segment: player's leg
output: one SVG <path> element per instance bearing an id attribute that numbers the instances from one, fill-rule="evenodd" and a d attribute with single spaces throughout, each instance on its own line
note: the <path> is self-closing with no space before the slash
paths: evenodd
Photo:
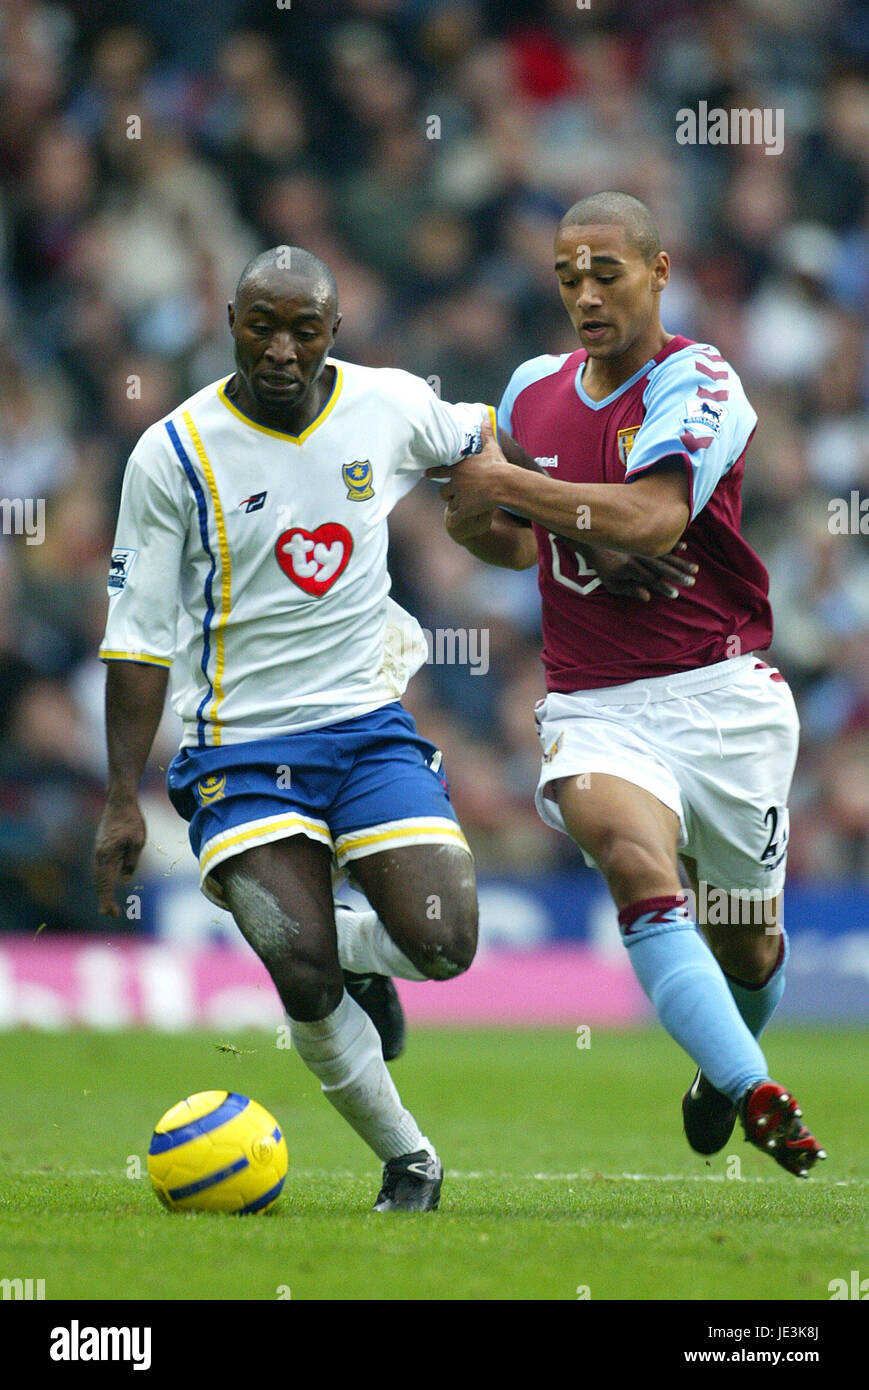
<path id="1" fill-rule="evenodd" d="M 616 903 L 622 934 L 633 967 L 662 1024 L 720 1090 L 737 1103 L 746 1092 L 768 1076 L 762 1051 L 740 1016 L 721 971 L 692 918 L 678 877 L 677 854 L 679 820 L 674 811 L 645 789 L 616 776 L 594 773 L 560 779 L 555 788 L 559 809 L 568 832 L 601 869 Z"/>
<path id="2" fill-rule="evenodd" d="M 386 973 L 418 979 L 448 980 L 468 970 L 476 952 L 478 917 L 476 883 L 471 853 L 456 844 L 427 844 L 395 847 L 354 860 L 353 875 L 367 897 L 373 911 L 367 943 L 371 956 Z"/>
<path id="3" fill-rule="evenodd" d="M 467 968 L 475 952 L 477 920 L 476 893 L 472 856 L 451 807 L 441 751 L 419 735 L 411 715 L 396 703 L 370 715 L 355 749 L 352 776 L 346 777 L 330 809 L 330 824 L 335 840 L 336 864 L 369 899 L 369 911 L 340 906 L 336 912 L 339 954 L 352 990 L 364 990 L 364 1005 L 378 1021 L 386 1057 L 397 1055 L 403 1041 L 403 1025 L 398 998 L 388 977 L 415 979 L 448 979 Z"/>
<path id="4" fill-rule="evenodd" d="M 682 856 L 697 906 L 698 924 L 724 973 L 741 1014 L 755 1036 L 759 1037 L 776 1010 L 783 994 L 789 945 L 782 918 L 783 894 L 762 900 L 731 893 L 712 885 L 699 883 L 695 860 Z"/>
<path id="5" fill-rule="evenodd" d="M 739 1011 L 754 1036 L 759 1038 L 778 1006 L 784 990 L 788 948 L 787 937 L 781 920 L 782 895 L 761 901 L 750 901 L 708 884 L 699 884 L 695 860 L 682 856 L 697 907 L 698 923 L 722 969 Z M 720 1151 L 730 1138 L 738 1117 L 738 1107 L 713 1086 L 700 1068 L 682 1099 L 683 1122 L 687 1139 L 696 1152 L 707 1155 Z"/>
<path id="6" fill-rule="evenodd" d="M 299 834 L 250 849 L 222 862 L 215 870 L 226 900 L 242 932 L 268 969 L 287 1013 L 294 1049 L 319 1080 L 327 1099 L 386 1164 L 384 1190 L 392 1182 L 390 1191 L 378 1199 L 377 1209 L 430 1209 L 438 1203 L 442 1169 L 432 1146 L 403 1105 L 384 1062 L 378 1035 L 369 1017 L 345 991 L 338 955 L 332 904 L 331 856 L 327 847 Z"/>
<path id="7" fill-rule="evenodd" d="M 797 750 L 798 722 L 792 697 L 779 672 L 753 659 L 737 666 L 724 689 L 694 695 L 683 703 L 691 708 L 695 731 L 705 722 L 714 730 L 713 742 L 705 754 L 677 728 L 670 742 L 683 796 L 692 813 L 691 859 L 684 859 L 695 896 L 700 926 L 724 974 L 741 1016 L 754 1036 L 759 1038 L 783 995 L 788 944 L 782 921 L 782 899 L 788 839 L 787 800 Z M 804 1177 L 823 1150 L 799 1121 L 800 1111 L 789 1091 L 769 1080 L 738 1106 L 747 1138 L 792 1172 Z M 682 1102 L 686 1135 L 693 1148 L 704 1154 L 718 1151 L 730 1137 L 737 1111 L 701 1066 Z M 691 759 L 681 756 L 683 745 L 692 747 Z"/>

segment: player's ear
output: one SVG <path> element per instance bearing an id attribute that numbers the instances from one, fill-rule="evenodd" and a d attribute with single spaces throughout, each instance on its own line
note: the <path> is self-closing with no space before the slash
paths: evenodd
<path id="1" fill-rule="evenodd" d="M 230 301 L 227 306 L 228 314 L 228 322 L 231 331 L 234 328 L 235 318 L 235 305 Z"/>
<path id="2" fill-rule="evenodd" d="M 343 317 L 340 313 L 336 315 L 333 323 L 332 332 L 332 336 L 333 342 L 338 332 Z"/>
<path id="3" fill-rule="evenodd" d="M 665 251 L 658 251 L 650 267 L 651 275 L 651 287 L 653 293 L 661 293 L 670 279 L 670 264 L 669 257 Z"/>

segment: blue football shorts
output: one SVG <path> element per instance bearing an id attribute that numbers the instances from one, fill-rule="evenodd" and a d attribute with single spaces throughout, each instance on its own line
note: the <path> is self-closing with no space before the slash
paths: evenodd
<path id="1" fill-rule="evenodd" d="M 354 859 L 397 847 L 421 844 L 456 844 L 471 853 L 452 808 L 440 750 L 419 735 L 412 717 L 397 701 L 361 716 L 319 728 L 272 738 L 206 748 L 183 747 L 170 764 L 167 775 L 168 794 L 175 808 L 190 825 L 189 840 L 199 862 L 202 893 L 218 906 L 226 907 L 214 870 L 220 863 L 247 849 L 301 833 L 328 847 L 333 855 L 333 873 L 340 882 Z"/>

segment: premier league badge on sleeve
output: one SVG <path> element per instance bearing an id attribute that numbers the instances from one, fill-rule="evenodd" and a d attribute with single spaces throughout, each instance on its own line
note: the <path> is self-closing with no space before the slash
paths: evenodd
<path id="1" fill-rule="evenodd" d="M 107 584 L 107 590 L 110 597 L 117 595 L 124 588 L 137 553 L 136 549 L 114 547 L 111 554 L 110 569 Z"/>
<path id="2" fill-rule="evenodd" d="M 728 408 L 722 404 L 709 400 L 702 400 L 696 397 L 689 399 L 685 404 L 682 425 L 689 426 L 704 426 L 717 435 L 728 412 Z"/>
<path id="3" fill-rule="evenodd" d="M 348 490 L 348 499 L 352 501 L 360 501 L 369 499 L 374 495 L 373 486 L 373 470 L 371 462 L 367 460 L 361 461 L 357 460 L 342 467 L 342 477 Z"/>

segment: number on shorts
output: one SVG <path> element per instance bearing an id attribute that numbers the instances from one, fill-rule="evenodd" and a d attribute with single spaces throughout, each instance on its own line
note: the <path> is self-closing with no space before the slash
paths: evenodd
<path id="1" fill-rule="evenodd" d="M 764 823 L 771 827 L 767 844 L 761 856 L 761 861 L 776 858 L 779 850 L 779 841 L 777 837 L 779 824 L 779 808 L 775 806 L 770 806 L 764 816 Z M 781 847 L 787 844 L 787 832 L 785 820 L 783 816 Z"/>

